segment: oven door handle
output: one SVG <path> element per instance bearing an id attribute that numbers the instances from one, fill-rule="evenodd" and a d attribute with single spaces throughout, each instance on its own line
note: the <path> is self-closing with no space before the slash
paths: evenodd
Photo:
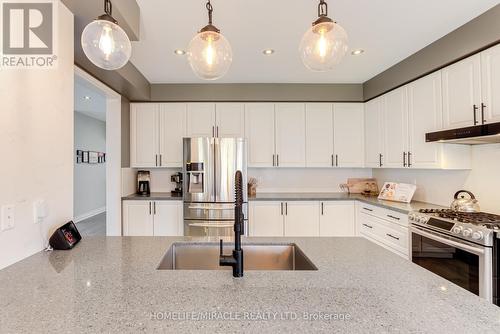
<path id="1" fill-rule="evenodd" d="M 221 228 L 225 228 L 234 227 L 234 223 L 230 222 L 222 222 L 224 221 L 219 222 L 213 221 L 215 222 L 205 223 L 188 223 L 189 226 L 196 227 L 206 227 Z"/>
<path id="2" fill-rule="evenodd" d="M 410 231 L 417 234 L 442 243 L 460 249 L 467 251 L 473 254 L 481 256 L 485 254 L 484 248 L 480 247 L 476 247 L 466 244 L 461 243 L 439 236 L 434 233 L 428 232 L 420 228 L 411 225 Z"/>

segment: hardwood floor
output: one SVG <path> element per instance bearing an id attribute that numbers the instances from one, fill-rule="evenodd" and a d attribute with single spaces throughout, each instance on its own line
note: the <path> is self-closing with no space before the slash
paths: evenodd
<path id="1" fill-rule="evenodd" d="M 77 223 L 76 225 L 79 231 L 82 236 L 106 236 L 106 212 L 100 214 L 82 221 Z"/>

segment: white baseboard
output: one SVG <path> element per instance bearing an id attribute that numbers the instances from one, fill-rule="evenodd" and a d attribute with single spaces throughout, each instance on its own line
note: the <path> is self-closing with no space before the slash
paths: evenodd
<path id="1" fill-rule="evenodd" d="M 105 206 L 100 208 L 99 208 L 86 213 L 74 218 L 74 223 L 78 223 L 79 222 L 87 219 L 102 213 L 107 211 Z"/>

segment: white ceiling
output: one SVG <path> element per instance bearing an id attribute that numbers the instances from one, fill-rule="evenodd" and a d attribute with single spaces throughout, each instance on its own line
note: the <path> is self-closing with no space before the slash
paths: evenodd
<path id="1" fill-rule="evenodd" d="M 298 46 L 303 34 L 317 15 L 317 0 L 274 1 L 266 0 L 211 0 L 214 7 L 214 23 L 230 41 L 233 49 L 233 63 L 227 75 L 215 82 L 220 83 L 362 83 L 445 35 L 499 3 L 499 0 L 329 0 L 329 16 L 343 26 L 349 34 L 351 49 L 362 48 L 367 52 L 357 57 L 349 55 L 334 71 L 323 73 L 310 72 L 302 65 L 298 51 Z M 132 63 L 153 83 L 205 83 L 192 73 L 186 58 L 172 53 L 176 49 L 185 49 L 196 32 L 207 23 L 205 0 L 137 0 L 141 10 L 141 40 L 133 43 Z M 271 47 L 277 51 L 273 56 L 264 56 L 261 51 Z"/>
<path id="2" fill-rule="evenodd" d="M 106 122 L 106 97 L 89 83 L 77 76 L 75 76 L 74 97 L 74 110 L 88 116 Z M 85 97 L 89 97 L 91 99 L 86 99 Z"/>

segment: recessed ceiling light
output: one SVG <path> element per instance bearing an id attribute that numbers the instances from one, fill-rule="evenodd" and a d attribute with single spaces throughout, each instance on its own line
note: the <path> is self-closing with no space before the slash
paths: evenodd
<path id="1" fill-rule="evenodd" d="M 87 101 L 91 99 L 91 97 L 89 96 L 84 96 L 84 100 L 88 100 Z"/>
<path id="2" fill-rule="evenodd" d="M 186 53 L 186 51 L 185 50 L 177 49 L 173 52 L 177 55 L 185 55 Z"/>
<path id="3" fill-rule="evenodd" d="M 266 55 L 271 55 L 275 53 L 275 50 L 273 49 L 265 49 L 264 51 L 263 49 L 263 54 Z"/>
<path id="4" fill-rule="evenodd" d="M 360 55 L 365 52 L 364 51 L 363 49 L 358 49 L 354 50 L 350 53 L 355 56 Z"/>

